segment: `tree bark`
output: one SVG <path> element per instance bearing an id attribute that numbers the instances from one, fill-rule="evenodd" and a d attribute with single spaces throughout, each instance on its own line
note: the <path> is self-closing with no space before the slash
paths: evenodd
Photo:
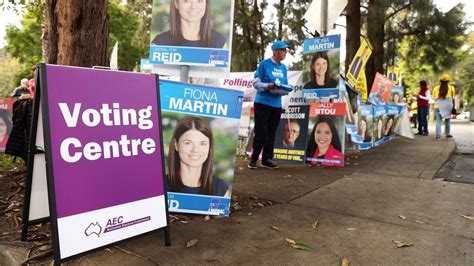
<path id="1" fill-rule="evenodd" d="M 54 13 L 57 4 L 57 0 L 46 0 L 45 4 L 44 13 L 45 18 L 44 23 L 42 38 L 42 44 L 43 58 L 45 63 L 52 64 L 57 64 L 57 42 L 58 38 L 57 25 L 57 17 Z"/>
<path id="2" fill-rule="evenodd" d="M 347 73 L 348 68 L 356 53 L 360 45 L 361 12 L 360 11 L 360 0 L 349 0 L 346 9 L 347 32 L 346 45 L 346 50 L 345 69 Z"/>
<path id="3" fill-rule="evenodd" d="M 285 14 L 285 0 L 280 0 L 278 15 L 278 32 L 277 39 L 282 40 L 283 38 L 283 22 Z"/>
<path id="4" fill-rule="evenodd" d="M 55 0 L 47 0 L 45 8 L 45 26 L 43 42 L 44 59 L 47 63 L 63 65 L 90 67 L 97 65 L 103 66 L 107 66 L 108 29 L 107 6 L 107 0 L 63 0 L 59 1 Z"/>
<path id="5" fill-rule="evenodd" d="M 385 35 L 384 28 L 385 18 L 384 14 L 385 6 L 385 0 L 370 0 L 368 10 L 368 39 L 371 44 L 373 48 L 372 54 L 367 63 L 366 67 L 367 87 L 370 92 L 376 72 L 384 73 L 383 63 L 384 55 L 384 43 Z"/>

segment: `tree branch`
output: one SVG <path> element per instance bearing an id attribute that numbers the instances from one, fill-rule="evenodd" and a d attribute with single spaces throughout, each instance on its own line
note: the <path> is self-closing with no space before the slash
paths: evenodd
<path id="1" fill-rule="evenodd" d="M 390 18 L 394 16 L 398 13 L 405 9 L 410 7 L 411 5 L 411 3 L 409 3 L 399 9 L 397 10 L 393 8 L 394 10 L 394 12 L 388 15 L 385 19 L 385 21 L 389 20 Z"/>

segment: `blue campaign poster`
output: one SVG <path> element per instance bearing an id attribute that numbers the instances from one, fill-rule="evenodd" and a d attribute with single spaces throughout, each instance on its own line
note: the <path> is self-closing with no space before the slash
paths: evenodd
<path id="1" fill-rule="evenodd" d="M 168 181 L 168 205 L 171 212 L 191 213 L 195 214 L 228 216 L 231 198 L 232 184 L 234 173 L 235 159 L 243 98 L 243 92 L 239 91 L 170 81 L 160 81 L 160 96 L 162 115 L 162 122 L 164 149 L 166 165 L 166 177 Z"/>
<path id="2" fill-rule="evenodd" d="M 365 150 L 369 149 L 373 147 L 373 106 L 371 105 L 360 105 L 361 118 L 359 122 L 359 130 L 358 137 L 356 143 L 359 143 L 359 149 L 361 150 Z"/>
<path id="3" fill-rule="evenodd" d="M 302 76 L 303 91 L 307 89 L 316 89 L 327 88 L 336 89 L 338 86 L 338 81 L 340 61 L 340 35 L 329 35 L 331 36 L 317 37 L 319 38 L 305 39 L 303 47 L 303 78 Z"/>
<path id="4" fill-rule="evenodd" d="M 379 106 L 373 106 L 374 110 L 373 119 L 374 123 L 373 132 L 374 142 L 374 146 L 382 145 L 385 141 L 384 134 L 384 124 L 383 122 L 386 117 L 386 110 L 385 106 L 381 105 Z"/>
<path id="5" fill-rule="evenodd" d="M 234 0 L 206 1 L 186 1 L 164 0 L 153 0 L 152 7 L 150 34 L 150 48 L 149 63 L 156 65 L 181 65 L 207 67 L 211 67 L 229 69 L 230 65 L 232 37 L 233 13 Z"/>
<path id="6" fill-rule="evenodd" d="M 385 105 L 386 109 L 386 119 L 384 119 L 385 142 L 386 141 L 394 140 L 395 136 L 396 127 L 399 122 L 401 113 L 402 113 L 403 107 L 402 105 L 389 104 L 391 105 Z"/>

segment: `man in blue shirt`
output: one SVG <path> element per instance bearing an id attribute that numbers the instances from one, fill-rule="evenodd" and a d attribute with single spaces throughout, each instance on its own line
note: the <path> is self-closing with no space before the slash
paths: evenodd
<path id="1" fill-rule="evenodd" d="M 257 169 L 257 161 L 262 151 L 261 166 L 270 169 L 275 169 L 279 167 L 272 162 L 275 137 L 282 109 L 281 94 L 275 90 L 278 85 L 288 85 L 287 74 L 287 69 L 285 65 L 280 62 L 285 59 L 288 46 L 284 41 L 278 40 L 271 45 L 273 56 L 260 62 L 254 76 L 253 85 L 257 92 L 254 102 L 254 115 L 255 121 L 253 145 L 253 149 L 251 159 L 248 168 L 253 169 Z"/>

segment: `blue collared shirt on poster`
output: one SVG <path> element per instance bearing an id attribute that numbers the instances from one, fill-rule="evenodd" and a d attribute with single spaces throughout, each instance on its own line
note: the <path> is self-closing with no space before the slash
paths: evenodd
<path id="1" fill-rule="evenodd" d="M 277 93 L 268 90 L 268 83 L 273 83 L 283 85 L 288 85 L 287 74 L 287 69 L 285 65 L 281 63 L 277 64 L 271 57 L 260 62 L 255 73 L 254 78 L 253 84 L 257 92 L 254 102 L 278 108 L 282 107 L 281 99 L 281 95 Z"/>
<path id="2" fill-rule="evenodd" d="M 368 101 L 373 104 L 376 105 L 384 105 L 386 104 L 383 98 L 379 98 L 376 93 L 371 93 L 370 92 Z"/>

